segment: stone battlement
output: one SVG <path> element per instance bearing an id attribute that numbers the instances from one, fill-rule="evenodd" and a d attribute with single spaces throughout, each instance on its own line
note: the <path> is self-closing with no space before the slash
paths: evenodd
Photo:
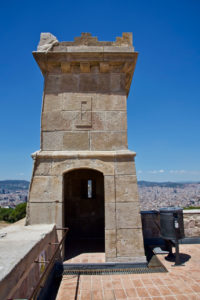
<path id="1" fill-rule="evenodd" d="M 123 32 L 122 37 L 116 37 L 116 41 L 98 41 L 98 37 L 92 37 L 91 33 L 82 33 L 80 37 L 76 37 L 75 36 L 74 41 L 64 42 L 59 42 L 55 36 L 50 33 L 41 33 L 40 40 L 37 49 L 38 52 L 68 52 L 76 50 L 75 48 L 78 48 L 77 51 L 81 51 L 81 47 L 84 52 L 86 51 L 85 47 L 88 47 L 87 51 L 91 52 L 102 51 L 102 50 L 107 51 L 115 51 L 113 52 L 120 51 L 118 52 L 124 51 L 128 51 L 133 52 L 134 50 L 132 43 L 133 43 L 132 37 L 132 33 L 124 33 Z M 98 48 L 105 47 L 105 49 L 100 49 Z M 73 48 L 72 50 L 71 47 L 73 47 Z"/>

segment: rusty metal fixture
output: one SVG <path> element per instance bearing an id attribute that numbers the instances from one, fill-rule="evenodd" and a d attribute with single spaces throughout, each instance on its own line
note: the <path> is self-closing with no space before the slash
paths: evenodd
<path id="1" fill-rule="evenodd" d="M 40 291 L 44 286 L 47 278 L 49 274 L 53 267 L 56 257 L 57 253 L 58 255 L 59 248 L 60 250 L 62 249 L 63 243 L 69 230 L 69 228 L 56 228 L 56 230 L 65 230 L 65 231 L 61 240 L 58 244 L 54 253 L 52 257 L 49 261 L 45 261 L 42 263 L 47 263 L 46 267 L 36 286 L 28 299 L 31 300 L 36 300 L 38 296 Z M 40 263 L 40 262 L 36 260 L 35 263 Z M 60 246 L 62 248 L 60 249 Z"/>

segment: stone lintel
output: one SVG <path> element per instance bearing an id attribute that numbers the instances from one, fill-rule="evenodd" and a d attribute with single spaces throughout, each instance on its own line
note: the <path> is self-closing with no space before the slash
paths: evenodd
<path id="1" fill-rule="evenodd" d="M 110 151 L 44 151 L 38 150 L 31 155 L 33 159 L 40 158 L 102 158 L 112 158 L 117 157 L 115 158 L 122 157 L 135 157 L 136 155 L 136 153 L 132 151 L 128 150 Z"/>

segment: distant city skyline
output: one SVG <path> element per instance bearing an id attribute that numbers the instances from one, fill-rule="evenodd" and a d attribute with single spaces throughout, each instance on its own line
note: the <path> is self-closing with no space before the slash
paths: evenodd
<path id="1" fill-rule="evenodd" d="M 42 102 L 43 78 L 38 67 L 31 54 L 37 47 L 41 32 L 50 32 L 56 36 L 59 41 L 68 41 L 72 40 L 83 32 L 90 32 L 100 40 L 111 41 L 124 32 L 133 32 L 133 44 L 139 55 L 127 103 L 128 111 L 128 135 L 129 149 L 136 152 L 136 167 L 138 180 L 156 181 L 160 182 L 165 181 L 200 181 L 200 86 L 200 20 L 199 16 L 200 2 L 196 1 L 181 0 L 164 2 L 157 0 L 150 1 L 146 0 L 138 1 L 133 0 L 121 1 L 83 1 L 69 2 L 60 0 L 56 2 L 43 0 L 36 2 L 23 1 L 1 2 L 0 7 L 1 47 L 0 51 L 2 59 L 1 65 L 0 106 L 0 180 L 11 179 L 21 179 L 30 180 L 32 172 L 32 163 L 31 154 L 40 148 L 40 119 Z"/>

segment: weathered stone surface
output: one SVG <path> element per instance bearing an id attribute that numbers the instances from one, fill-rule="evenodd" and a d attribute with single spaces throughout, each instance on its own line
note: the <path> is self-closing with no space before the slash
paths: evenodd
<path id="1" fill-rule="evenodd" d="M 58 95 L 60 92 L 61 94 L 61 77 L 57 74 L 49 74 L 45 76 L 45 77 L 44 94 L 47 95 L 45 94 Z"/>
<path id="2" fill-rule="evenodd" d="M 91 132 L 91 150 L 112 150 L 121 149 L 119 150 L 127 149 L 127 136 L 126 132 Z"/>
<path id="3" fill-rule="evenodd" d="M 76 92 L 78 91 L 79 83 L 79 74 L 63 74 L 61 75 L 60 76 L 60 92 L 64 93 L 69 92 Z"/>
<path id="4" fill-rule="evenodd" d="M 50 203 L 44 202 L 46 203 L 29 203 L 29 215 L 30 213 L 29 223 L 30 225 L 37 224 L 53 224 L 55 223 L 58 227 L 62 227 L 62 215 L 63 205 L 62 203 L 48 202 Z"/>
<path id="5" fill-rule="evenodd" d="M 138 206 L 138 202 L 126 202 L 122 203 L 116 203 L 116 213 L 117 227 L 118 229 L 129 228 L 141 228 L 141 220 Z"/>
<path id="6" fill-rule="evenodd" d="M 68 62 L 61 62 L 61 71 L 64 73 L 70 73 L 71 71 L 71 64 Z"/>
<path id="7" fill-rule="evenodd" d="M 102 110 L 103 111 L 126 111 L 126 95 L 104 94 L 99 94 L 101 93 L 92 96 L 93 102 L 92 101 L 93 106 L 93 110 L 96 111 Z"/>
<path id="8" fill-rule="evenodd" d="M 105 113 L 106 129 L 106 130 L 111 131 L 126 131 L 127 129 L 127 125 L 126 112 L 112 111 L 112 112 L 110 111 Z"/>
<path id="9" fill-rule="evenodd" d="M 105 112 L 92 112 L 92 131 L 102 131 L 106 130 L 105 125 L 106 127 L 105 116 Z"/>
<path id="10" fill-rule="evenodd" d="M 62 109 L 62 94 L 56 94 L 58 95 L 50 94 L 45 94 L 44 99 L 43 110 L 46 114 L 47 111 L 58 111 L 56 110 L 61 111 Z"/>
<path id="11" fill-rule="evenodd" d="M 105 199 L 105 203 L 111 202 L 115 202 L 116 201 L 115 198 L 115 180 L 114 176 L 104 176 L 104 185 Z"/>
<path id="12" fill-rule="evenodd" d="M 115 210 L 115 203 L 105 203 L 105 229 L 116 229 L 116 225 Z"/>
<path id="13" fill-rule="evenodd" d="M 33 180 L 31 184 L 30 193 L 30 202 L 53 202 L 57 201 L 62 202 L 62 176 L 34 176 Z"/>
<path id="14" fill-rule="evenodd" d="M 185 236 L 188 237 L 200 237 L 200 210 L 185 210 L 183 216 L 184 214 L 184 226 Z"/>
<path id="15" fill-rule="evenodd" d="M 143 244 L 141 233 L 141 230 L 135 229 L 120 229 L 118 230 L 117 231 L 117 256 L 121 257 L 126 256 L 124 257 L 131 256 L 140 256 L 144 255 Z"/>
<path id="16" fill-rule="evenodd" d="M 81 158 L 81 160 L 78 156 L 74 159 L 54 159 L 54 160 L 52 164 L 51 174 L 59 176 L 59 175 L 74 169 L 83 168 L 89 168 L 100 171 L 101 172 L 105 175 L 114 175 L 114 163 L 106 160 L 93 158 L 94 159 L 86 158 Z"/>
<path id="17" fill-rule="evenodd" d="M 109 71 L 109 63 L 105 62 L 101 62 L 100 65 L 100 72 L 104 73 Z"/>
<path id="18" fill-rule="evenodd" d="M 50 50 L 53 46 L 54 45 L 58 43 L 58 40 L 57 39 L 53 34 L 49 33 L 41 33 L 40 37 L 40 41 L 37 48 L 37 51 L 42 52 L 46 52 Z"/>
<path id="19" fill-rule="evenodd" d="M 116 201 L 119 202 L 136 202 L 138 201 L 138 197 L 137 180 L 136 176 L 132 175 L 118 175 L 114 178 L 116 178 Z"/>
<path id="20" fill-rule="evenodd" d="M 96 91 L 107 92 L 112 91 L 112 88 L 110 84 L 110 74 L 108 73 L 88 73 L 86 74 L 80 74 L 80 78 L 79 89 L 80 92 L 98 92 Z"/>
<path id="21" fill-rule="evenodd" d="M 64 132 L 63 137 L 63 149 L 70 150 L 89 150 L 89 137 L 88 132 Z"/>
<path id="22" fill-rule="evenodd" d="M 134 156 L 130 157 L 119 157 L 117 158 L 115 163 L 116 173 L 118 175 L 134 175 L 136 176 L 135 164 L 134 160 Z"/>
<path id="23" fill-rule="evenodd" d="M 110 74 L 106 73 L 102 74 L 104 73 L 99 73 L 101 74 L 98 74 L 99 79 L 98 82 L 98 87 L 97 91 L 101 91 L 102 93 L 105 92 L 109 92 L 110 90 Z"/>
<path id="24" fill-rule="evenodd" d="M 115 258 L 116 256 L 116 249 L 117 251 L 116 242 L 116 230 L 107 230 L 106 228 L 105 233 L 105 246 L 106 256 L 106 260 L 108 260 L 108 258 Z"/>
<path id="25" fill-rule="evenodd" d="M 40 176 L 51 175 L 52 160 L 50 159 L 44 159 L 40 160 L 37 160 L 35 166 L 34 176 Z"/>
<path id="26" fill-rule="evenodd" d="M 75 125 L 74 122 L 76 122 L 77 119 L 78 121 L 78 113 L 74 112 L 62 111 L 63 112 L 57 111 L 50 111 L 52 112 L 43 113 L 42 122 L 42 127 L 44 131 L 61 131 L 72 130 Z"/>
<path id="27" fill-rule="evenodd" d="M 121 130 L 125 131 L 127 126 L 126 121 L 126 113 L 122 112 L 93 112 L 87 111 L 87 105 L 84 111 L 65 111 L 55 110 L 44 112 L 42 116 L 42 129 L 45 131 L 58 131 L 75 130 L 79 131 L 88 129 L 94 131 L 114 131 Z M 81 108 L 81 101 L 79 105 Z M 87 128 L 85 127 L 90 126 Z"/>
<path id="28" fill-rule="evenodd" d="M 110 89 L 114 92 L 124 92 L 125 90 L 125 74 L 118 74 L 112 73 L 112 76 L 110 78 Z"/>
<path id="29" fill-rule="evenodd" d="M 63 132 L 55 132 L 52 131 L 48 132 L 42 132 L 42 146 L 41 144 L 42 150 L 58 150 L 63 149 Z"/>
<path id="30" fill-rule="evenodd" d="M 80 76 L 80 80 L 79 91 L 82 92 L 96 92 L 98 89 L 98 75 L 94 74 L 93 75 L 89 74 L 81 74 Z"/>
<path id="31" fill-rule="evenodd" d="M 92 95 L 87 95 L 80 93 L 64 93 L 62 94 L 63 102 L 63 110 L 70 111 L 81 111 L 81 103 L 82 101 L 86 101 L 88 104 L 88 106 L 83 109 L 87 110 L 91 110 L 91 101 L 93 97 Z"/>
<path id="32" fill-rule="evenodd" d="M 86 62 L 82 62 L 84 63 L 80 63 L 80 71 L 83 73 L 89 73 L 90 71 L 90 64 Z"/>

